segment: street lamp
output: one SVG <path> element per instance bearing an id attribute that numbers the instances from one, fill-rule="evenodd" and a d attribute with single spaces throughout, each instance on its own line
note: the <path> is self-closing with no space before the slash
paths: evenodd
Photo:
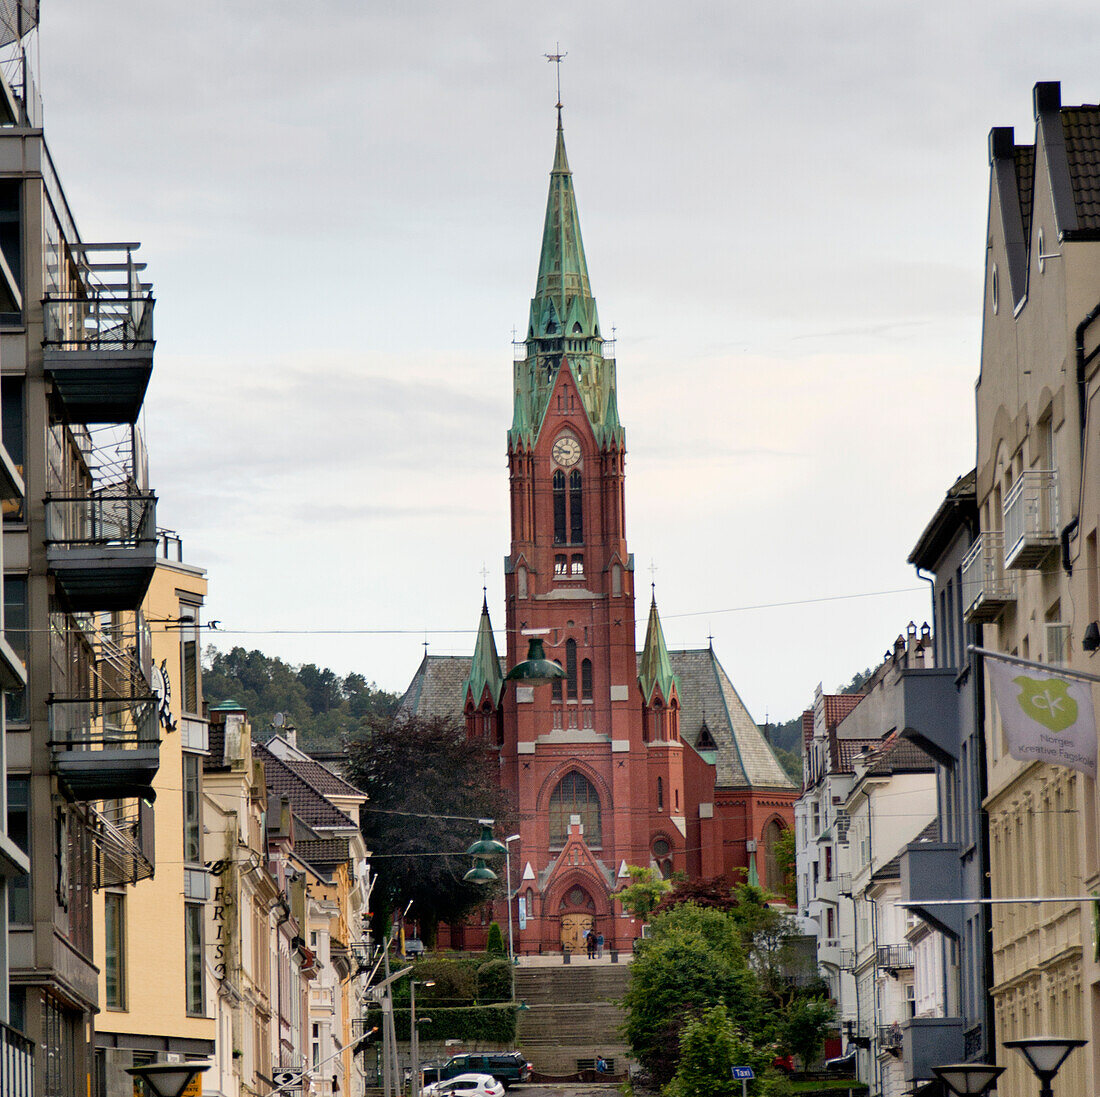
<path id="1" fill-rule="evenodd" d="M 1040 1081 L 1040 1097 L 1053 1097 L 1052 1081 L 1068 1057 L 1074 1049 L 1085 1045 L 1088 1041 L 1083 1039 L 1041 1036 L 1005 1041 L 1004 1047 L 1017 1049 L 1023 1054 L 1029 1065 Z"/>
<path id="2" fill-rule="evenodd" d="M 411 1079 L 411 1097 L 419 1097 L 421 1088 L 420 1081 L 421 1076 L 419 1060 L 419 1044 L 415 1000 L 415 988 L 419 981 L 410 979 L 410 1033 L 412 1060 Z M 420 982 L 420 986 L 429 987 L 436 985 L 434 979 Z M 426 1021 L 431 1019 L 422 1019 Z"/>
<path id="3" fill-rule="evenodd" d="M 153 1097 L 179 1097 L 198 1075 L 210 1068 L 210 1064 L 201 1062 L 159 1062 L 136 1067 L 127 1068 L 127 1073 L 142 1080 Z"/>
<path id="4" fill-rule="evenodd" d="M 535 686 L 566 678 L 566 673 L 560 665 L 546 658 L 541 636 L 533 635 L 529 637 L 528 657 L 514 666 L 505 677 L 506 682 L 510 681 L 520 685 Z"/>
<path id="5" fill-rule="evenodd" d="M 506 878 L 506 884 L 508 911 L 509 959 L 511 967 L 511 996 L 513 1003 L 515 999 L 515 983 L 514 979 L 515 957 L 513 939 L 513 924 L 512 907 L 513 899 L 510 874 L 510 844 L 520 839 L 520 834 L 514 834 L 505 838 Z"/>
<path id="6" fill-rule="evenodd" d="M 495 882 L 498 878 L 495 872 L 486 864 L 487 859 L 507 854 L 507 847 L 493 838 L 492 826 L 494 821 L 490 819 L 478 819 L 482 829 L 481 838 L 472 844 L 467 851 L 467 855 L 474 858 L 474 867 L 463 876 L 464 883 L 489 884 Z"/>
<path id="7" fill-rule="evenodd" d="M 988 1091 L 1004 1071 L 1004 1067 L 991 1064 L 977 1063 L 966 1063 L 938 1066 L 932 1066 L 932 1071 L 956 1097 L 980 1097 Z"/>

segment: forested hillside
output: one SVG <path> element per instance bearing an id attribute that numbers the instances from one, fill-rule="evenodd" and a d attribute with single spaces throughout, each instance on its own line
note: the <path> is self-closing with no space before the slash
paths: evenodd
<path id="1" fill-rule="evenodd" d="M 328 668 L 320 669 L 315 664 L 291 665 L 257 650 L 247 651 L 240 646 L 223 653 L 211 646 L 206 649 L 203 665 L 203 692 L 210 707 L 228 699 L 236 700 L 248 709 L 255 737 L 262 741 L 269 737 L 275 713 L 282 713 L 285 721 L 297 728 L 299 744 L 309 750 L 340 750 L 346 737 L 357 729 L 365 718 L 374 715 L 391 715 L 396 709 L 400 696 L 380 689 L 361 674 L 351 673 L 342 678 Z"/>

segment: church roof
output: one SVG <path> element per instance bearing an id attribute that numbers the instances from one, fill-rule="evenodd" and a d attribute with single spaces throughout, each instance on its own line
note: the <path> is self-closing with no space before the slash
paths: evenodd
<path id="1" fill-rule="evenodd" d="M 752 787 L 787 789 L 795 788 L 746 708 L 712 648 L 668 652 L 670 670 L 677 680 L 681 709 L 680 718 L 681 738 L 694 746 L 705 723 L 715 745 L 716 785 L 721 788 Z M 466 683 L 471 672 L 471 658 L 454 656 L 425 656 L 398 707 L 398 718 L 412 717 L 462 719 Z"/>
<path id="2" fill-rule="evenodd" d="M 693 744 L 705 723 L 717 747 L 716 768 L 716 786 L 721 787 L 766 787 L 788 789 L 796 787 L 780 764 L 760 729 L 752 718 L 712 648 L 669 652 L 670 662 L 679 684 L 681 738 Z"/>
<path id="3" fill-rule="evenodd" d="M 648 704 L 652 701 L 655 690 L 659 690 L 662 699 L 667 703 L 675 686 L 677 686 L 658 613 L 655 597 L 651 604 L 646 636 L 640 659 L 638 677 L 644 698 Z"/>
<path id="4" fill-rule="evenodd" d="M 494 706 L 498 704 L 503 689 L 504 679 L 500 659 L 498 655 L 488 609 L 487 602 L 483 600 L 483 607 L 469 675 L 464 683 L 464 697 L 469 695 L 475 705 L 480 705 L 485 689 L 489 689 L 490 697 Z"/>

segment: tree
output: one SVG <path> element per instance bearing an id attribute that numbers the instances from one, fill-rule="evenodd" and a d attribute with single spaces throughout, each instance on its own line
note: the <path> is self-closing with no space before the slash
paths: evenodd
<path id="1" fill-rule="evenodd" d="M 827 1030 L 834 1023 L 835 1011 L 828 1001 L 822 998 L 800 997 L 791 1002 L 785 1011 L 781 1032 L 781 1039 L 784 1047 L 801 1058 L 805 1069 L 811 1069 L 822 1053 Z"/>
<path id="2" fill-rule="evenodd" d="M 676 1073 L 664 1090 L 665 1097 L 732 1097 L 740 1092 L 741 1085 L 731 1078 L 731 1067 L 748 1066 L 754 1070 L 753 1094 L 771 1096 L 789 1092 L 789 1084 L 771 1068 L 772 1049 L 760 1049 L 742 1036 L 724 1004 L 719 1004 L 704 1011 L 699 1018 L 688 1022 L 681 1033 L 679 1042 L 680 1058 Z"/>
<path id="3" fill-rule="evenodd" d="M 672 885 L 661 877 L 654 869 L 636 866 L 626 866 L 631 882 L 616 893 L 624 909 L 633 916 L 645 922 L 666 893 L 671 890 Z"/>
<path id="4" fill-rule="evenodd" d="M 372 898 L 372 923 L 376 934 L 382 935 L 394 911 L 412 901 L 412 916 L 418 921 L 426 944 L 434 944 L 438 921 L 458 921 L 474 907 L 492 897 L 496 892 L 462 881 L 472 864 L 464 852 L 479 836 L 476 819 L 489 816 L 497 821 L 499 833 L 507 833 L 514 819 L 483 747 L 468 741 L 461 724 L 443 719 L 392 720 L 380 717 L 368 717 L 365 732 L 348 742 L 347 777 L 370 797 L 361 814 L 361 828 L 372 857 L 371 864 L 376 880 Z"/>
<path id="5" fill-rule="evenodd" d="M 776 862 L 784 875 L 783 897 L 789 906 L 794 906 L 797 901 L 796 856 L 796 836 L 793 828 L 783 829 L 776 842 L 775 847 Z"/>
<path id="6" fill-rule="evenodd" d="M 489 927 L 486 948 L 487 953 L 491 955 L 505 956 L 505 948 L 503 936 L 499 923 L 492 921 Z"/>
<path id="7" fill-rule="evenodd" d="M 737 902 L 730 880 L 726 875 L 711 878 L 695 880 L 688 878 L 677 880 L 670 891 L 662 898 L 656 909 L 660 913 L 682 903 L 691 903 L 699 907 L 729 911 L 735 907 Z"/>
<path id="8" fill-rule="evenodd" d="M 759 1031 L 761 1017 L 755 977 L 746 960 L 737 927 L 728 913 L 684 903 L 653 917 L 651 935 L 631 964 L 631 981 L 622 1002 L 628 1014 L 623 1030 L 634 1054 L 657 1084 L 665 1084 L 673 1077 L 679 1062 L 679 1036 L 685 1024 L 708 1008 L 724 1001 L 734 1022 L 744 1031 Z"/>

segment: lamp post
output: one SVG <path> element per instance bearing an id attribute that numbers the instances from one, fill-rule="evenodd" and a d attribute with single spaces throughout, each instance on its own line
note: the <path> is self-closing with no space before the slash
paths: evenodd
<path id="1" fill-rule="evenodd" d="M 466 852 L 474 859 L 474 867 L 463 876 L 465 882 L 487 884 L 495 882 L 499 877 L 487 865 L 487 859 L 507 854 L 507 847 L 493 838 L 492 826 L 494 821 L 490 819 L 477 820 L 482 828 L 481 838 L 472 844 Z"/>
<path id="2" fill-rule="evenodd" d="M 160 1062 L 127 1069 L 127 1073 L 142 1080 L 153 1097 L 179 1097 L 197 1076 L 210 1068 L 210 1064 L 201 1062 Z"/>
<path id="3" fill-rule="evenodd" d="M 419 1097 L 420 1089 L 419 1045 L 415 999 L 415 988 L 418 984 L 418 980 L 410 980 L 410 1036 L 412 1059 L 412 1068 L 410 1072 L 410 1081 L 411 1097 Z M 435 986 L 434 980 L 428 980 L 419 983 L 425 987 Z"/>
<path id="4" fill-rule="evenodd" d="M 1089 1041 L 1082 1039 L 1039 1036 L 1006 1041 L 1004 1043 L 1005 1048 L 1015 1048 L 1023 1054 L 1029 1065 L 1040 1081 L 1040 1097 L 1053 1097 L 1052 1081 L 1068 1057 L 1074 1049 L 1085 1045 Z"/>
<path id="5" fill-rule="evenodd" d="M 509 959 L 511 967 L 511 1000 L 515 1001 L 515 985 L 514 972 L 516 960 L 514 951 L 513 936 L 513 918 L 512 909 L 513 899 L 510 874 L 510 844 L 520 838 L 520 834 L 514 834 L 505 838 L 506 878 L 506 883 L 508 910 L 508 933 Z"/>
<path id="6" fill-rule="evenodd" d="M 980 1097 L 988 1091 L 1004 1071 L 1004 1067 L 991 1064 L 977 1063 L 965 1063 L 931 1067 L 933 1072 L 951 1092 L 959 1097 Z"/>

